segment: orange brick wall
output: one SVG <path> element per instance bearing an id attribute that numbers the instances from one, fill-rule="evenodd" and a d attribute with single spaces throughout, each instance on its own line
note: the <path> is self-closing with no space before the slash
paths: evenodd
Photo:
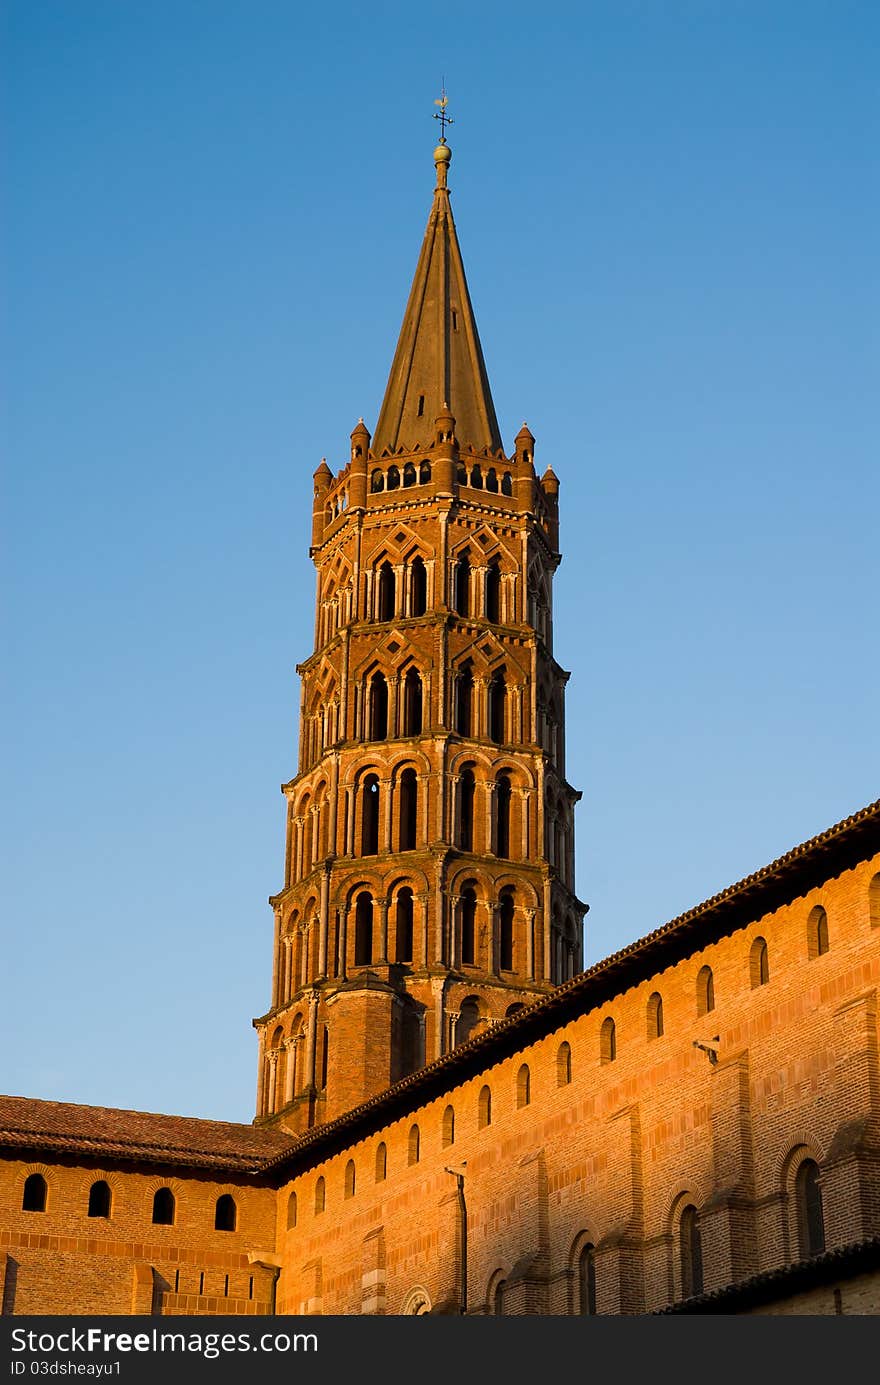
<path id="1" fill-rule="evenodd" d="M 57 1314 L 182 1312 L 266 1311 L 271 1297 L 271 1271 L 248 1263 L 248 1252 L 272 1252 L 274 1237 L 274 1191 L 233 1181 L 216 1181 L 178 1171 L 170 1178 L 155 1170 L 134 1171 L 8 1158 L 0 1160 L 0 1255 L 7 1254 L 3 1287 L 3 1313 Z M 21 1211 L 24 1180 L 32 1172 L 42 1172 L 50 1188 L 45 1213 Z M 153 1192 L 161 1186 L 170 1186 L 176 1197 L 176 1221 L 174 1226 L 152 1225 Z M 106 1179 L 113 1192 L 110 1219 L 87 1217 L 89 1188 L 96 1179 Z M 233 1233 L 214 1230 L 215 1203 L 220 1193 L 231 1193 L 237 1204 L 237 1227 Z"/>
<path id="2" fill-rule="evenodd" d="M 682 1296 L 675 1219 L 685 1194 L 701 1211 L 705 1290 L 800 1259 L 787 1160 L 804 1147 L 821 1166 L 827 1246 L 832 1247 L 880 1232 L 878 1169 L 877 987 L 880 980 L 880 933 L 870 925 L 868 887 L 880 861 L 875 857 L 561 1027 L 557 1032 L 295 1179 L 279 1192 L 278 1246 L 283 1258 L 278 1304 L 281 1312 L 401 1312 L 413 1290 L 422 1287 L 434 1306 L 455 1297 L 457 1259 L 455 1181 L 445 1168 L 467 1166 L 469 1309 L 487 1312 L 495 1281 L 507 1279 L 506 1311 L 564 1313 L 574 1310 L 574 1260 L 584 1240 L 597 1246 L 597 1300 L 600 1313 L 650 1311 Z M 807 917 L 817 903 L 827 910 L 831 950 L 811 960 L 807 953 Z M 760 934 L 769 944 L 770 983 L 751 988 L 749 945 Z M 695 981 L 704 963 L 713 967 L 716 1009 L 698 1019 Z M 663 996 L 665 1034 L 647 1039 L 647 997 L 657 989 Z M 617 1059 L 601 1062 L 598 1031 L 608 1013 L 617 1021 Z M 516 1072 L 524 1060 L 531 1069 L 531 1105 L 516 1109 Z M 557 1086 L 557 1052 L 563 1039 L 572 1046 L 573 1081 Z M 477 1129 L 478 1094 L 485 1081 L 492 1087 L 492 1126 Z M 406 1160 L 411 1123 L 421 1127 L 421 1160 L 412 1168 Z M 455 1143 L 442 1148 L 442 1119 L 447 1104 L 455 1108 Z M 375 1183 L 375 1150 L 381 1139 L 388 1148 L 388 1179 Z M 314 1185 L 319 1172 L 326 1178 L 327 1210 L 314 1213 Z M 358 1170 L 355 1196 L 344 1198 L 344 1169 L 352 1157 Z M 287 1194 L 298 1195 L 298 1225 L 286 1228 Z M 718 1037 L 718 1064 L 692 1046 Z"/>

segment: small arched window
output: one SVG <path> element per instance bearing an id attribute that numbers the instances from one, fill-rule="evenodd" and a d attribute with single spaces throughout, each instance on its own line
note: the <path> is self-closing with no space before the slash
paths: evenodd
<path id="1" fill-rule="evenodd" d="M 378 853 L 379 839 L 379 783 L 377 774 L 368 774 L 363 782 L 362 793 L 362 816 L 361 849 L 363 855 L 374 855 Z"/>
<path id="2" fill-rule="evenodd" d="M 530 1071 L 527 1064 L 522 1064 L 517 1074 L 516 1091 L 516 1103 L 518 1108 L 522 1108 L 530 1105 Z"/>
<path id="3" fill-rule="evenodd" d="M 403 469 L 403 484 L 404 488 L 410 487 L 416 485 L 417 481 L 417 476 L 416 469 L 413 463 L 406 463 Z"/>
<path id="4" fill-rule="evenodd" d="M 579 1311 L 581 1315 L 596 1315 L 596 1307 L 595 1247 L 591 1244 L 586 1244 L 581 1250 L 578 1261 L 578 1285 Z"/>
<path id="5" fill-rule="evenodd" d="M 503 672 L 498 672 L 493 677 L 489 685 L 488 694 L 488 727 L 489 737 L 495 744 L 502 744 L 505 739 L 505 724 L 506 686 Z"/>
<path id="6" fill-rule="evenodd" d="M 470 664 L 465 664 L 457 676 L 455 684 L 455 728 L 459 734 L 467 737 L 471 736 L 473 695 L 473 674 Z"/>
<path id="7" fill-rule="evenodd" d="M 512 791 L 510 777 L 506 772 L 501 772 L 496 779 L 494 799 L 496 822 L 495 843 L 495 854 L 502 859 L 508 859 L 510 855 L 510 824 Z"/>
<path id="8" fill-rule="evenodd" d="M 384 674 L 378 672 L 373 675 L 370 684 L 369 720 L 369 739 L 374 741 L 383 740 L 387 737 L 388 725 L 388 687 Z"/>
<path id="9" fill-rule="evenodd" d="M 478 463 L 472 469 L 470 479 L 470 484 L 472 488 L 483 489 L 483 480 L 482 471 Z"/>
<path id="10" fill-rule="evenodd" d="M 461 963 L 473 966 L 475 958 L 475 925 L 477 902 L 475 889 L 471 886 L 466 886 L 462 892 L 460 907 L 461 915 Z"/>
<path id="11" fill-rule="evenodd" d="M 223 1194 L 216 1201 L 214 1229 L 226 1232 L 235 1232 L 237 1219 L 237 1210 L 234 1198 L 229 1194 Z"/>
<path id="12" fill-rule="evenodd" d="M 111 1190 L 109 1184 L 104 1180 L 98 1180 L 90 1186 L 87 1215 L 91 1218 L 109 1218 L 111 1211 Z"/>
<path id="13" fill-rule="evenodd" d="M 491 1125 L 492 1113 L 492 1104 L 491 1091 L 488 1085 L 484 1085 L 480 1091 L 478 1101 L 478 1128 L 482 1129 Z"/>
<path id="14" fill-rule="evenodd" d="M 511 473 L 504 471 L 501 482 L 501 492 L 503 495 L 510 496 L 512 495 L 512 478 Z"/>
<path id="15" fill-rule="evenodd" d="M 563 1041 L 558 1050 L 557 1057 L 557 1085 L 562 1086 L 570 1084 L 572 1076 L 571 1046 L 567 1041 Z"/>
<path id="16" fill-rule="evenodd" d="M 424 560 L 418 555 L 413 561 L 411 568 L 411 614 L 415 617 L 425 615 L 427 607 L 427 573 Z"/>
<path id="17" fill-rule="evenodd" d="M 26 1178 L 23 1189 L 22 1204 L 22 1211 L 45 1213 L 47 1201 L 48 1186 L 45 1178 L 40 1173 L 33 1173 Z"/>
<path id="18" fill-rule="evenodd" d="M 611 1016 L 607 1016 L 603 1021 L 600 1031 L 600 1061 L 604 1063 L 611 1062 L 616 1059 L 616 1028 L 615 1021 Z"/>
<path id="19" fill-rule="evenodd" d="M 157 1225 L 173 1225 L 175 1220 L 175 1198 L 170 1188 L 162 1187 L 155 1192 L 153 1201 L 152 1222 Z"/>
<path id="20" fill-rule="evenodd" d="M 297 1195 L 295 1191 L 291 1191 L 288 1199 L 287 1210 L 287 1229 L 290 1230 L 295 1228 L 297 1224 Z"/>
<path id="21" fill-rule="evenodd" d="M 418 784 L 416 772 L 411 766 L 403 771 L 400 782 L 399 823 L 399 838 L 401 851 L 413 850 L 416 846 L 418 809 Z"/>
<path id="22" fill-rule="evenodd" d="M 315 1187 L 315 1213 L 316 1215 L 324 1212 L 326 1205 L 326 1186 L 324 1177 L 320 1176 L 317 1181 Z"/>
<path id="23" fill-rule="evenodd" d="M 450 1105 L 445 1108 L 442 1124 L 442 1145 L 445 1147 L 453 1144 L 455 1136 L 455 1115 L 453 1107 Z"/>
<path id="24" fill-rule="evenodd" d="M 351 1159 L 346 1163 L 344 1178 L 344 1197 L 347 1199 L 354 1197 L 355 1192 L 356 1170 L 354 1161 Z"/>
<path id="25" fill-rule="evenodd" d="M 702 1016 L 714 1010 L 715 1006 L 714 981 L 712 969 L 708 965 L 704 965 L 699 971 L 697 979 L 697 1015 Z"/>
<path id="26" fill-rule="evenodd" d="M 384 490 L 384 475 L 381 470 L 375 469 L 371 475 L 371 493 L 378 493 Z"/>
<path id="27" fill-rule="evenodd" d="M 409 736 L 417 736 L 421 734 L 423 723 L 423 705 L 422 680 L 417 670 L 411 668 L 407 673 L 404 683 L 404 735 Z"/>
<path id="28" fill-rule="evenodd" d="M 410 1166 L 417 1164 L 420 1159 L 420 1133 L 418 1125 L 413 1125 L 410 1129 L 408 1140 L 408 1162 Z"/>
<path id="29" fill-rule="evenodd" d="M 750 969 L 750 978 L 752 989 L 769 983 L 769 963 L 767 943 L 763 937 L 756 937 L 751 945 L 749 961 Z"/>
<path id="30" fill-rule="evenodd" d="M 829 948 L 829 939 L 827 914 L 823 906 L 817 906 L 811 910 L 807 923 L 808 955 L 811 960 L 828 952 Z"/>
<path id="31" fill-rule="evenodd" d="M 355 952 L 354 963 L 355 967 L 371 965 L 372 959 L 373 907 L 373 902 L 371 894 L 365 890 L 357 895 L 355 914 Z"/>
<path id="32" fill-rule="evenodd" d="M 664 1033 L 663 1008 L 662 999 L 659 993 L 655 992 L 649 998 L 647 1008 L 647 1036 L 649 1040 L 662 1037 Z"/>
<path id="33" fill-rule="evenodd" d="M 377 616 L 379 621 L 390 621 L 394 619 L 396 606 L 396 585 L 394 569 L 389 562 L 385 560 L 379 571 L 378 587 Z M 391 489 L 389 472 L 389 489 Z"/>
<path id="34" fill-rule="evenodd" d="M 426 484 L 430 482 L 431 478 L 431 466 L 429 460 L 423 460 L 420 465 L 419 472 L 419 476 L 420 484 Z"/>
<path id="35" fill-rule="evenodd" d="M 496 623 L 500 622 L 500 606 L 501 576 L 499 564 L 496 560 L 489 564 L 486 574 L 485 597 L 485 615 L 488 622 Z"/>
<path id="36" fill-rule="evenodd" d="M 406 886 L 400 889 L 397 896 L 396 909 L 396 952 L 395 959 L 397 963 L 411 963 L 413 959 L 414 925 L 414 915 L 413 892 L 410 887 Z"/>
<path id="37" fill-rule="evenodd" d="M 499 932 L 499 968 L 503 971 L 512 971 L 514 966 L 514 902 L 512 890 L 508 888 L 501 892 L 498 908 Z"/>
<path id="38" fill-rule="evenodd" d="M 378 1146 L 376 1151 L 375 1168 L 375 1181 L 378 1183 L 386 1180 L 387 1173 L 387 1149 L 385 1143 L 381 1142 Z"/>
<path id="39" fill-rule="evenodd" d="M 485 486 L 486 490 L 493 493 L 498 493 L 499 486 L 496 472 L 494 468 L 490 468 L 487 472 Z"/>
<path id="40" fill-rule="evenodd" d="M 460 616 L 468 616 L 469 612 L 470 592 L 470 575 L 471 569 L 468 554 L 464 553 L 459 559 L 455 568 L 454 597 L 454 609 Z"/>
<path id="41" fill-rule="evenodd" d="M 399 470 L 395 465 L 388 468 L 387 479 L 387 489 L 392 490 L 398 488 L 400 484 L 400 475 Z"/>
<path id="42" fill-rule="evenodd" d="M 494 1291 L 493 1302 L 493 1311 L 494 1315 L 504 1315 L 504 1299 L 506 1286 L 506 1282 L 503 1278 L 497 1284 Z"/>
<path id="43" fill-rule="evenodd" d="M 679 1233 L 682 1291 L 682 1298 L 688 1298 L 701 1294 L 703 1289 L 702 1247 L 699 1220 L 696 1208 L 692 1205 L 688 1205 L 682 1210 Z"/>
<path id="44" fill-rule="evenodd" d="M 821 1253 L 825 1248 L 825 1236 L 819 1165 L 814 1160 L 806 1158 L 797 1170 L 795 1184 L 800 1252 L 805 1259 Z"/>

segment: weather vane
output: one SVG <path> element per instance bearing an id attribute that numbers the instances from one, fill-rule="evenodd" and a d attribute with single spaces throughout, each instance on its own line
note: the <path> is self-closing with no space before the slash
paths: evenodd
<path id="1" fill-rule="evenodd" d="M 448 99 L 445 90 L 445 86 L 441 86 L 441 98 L 435 100 L 434 104 L 441 109 L 433 113 L 433 118 L 440 120 L 441 124 L 441 143 L 445 143 L 445 131 L 446 125 L 454 123 L 452 118 L 446 114 L 446 108 L 448 103 Z"/>

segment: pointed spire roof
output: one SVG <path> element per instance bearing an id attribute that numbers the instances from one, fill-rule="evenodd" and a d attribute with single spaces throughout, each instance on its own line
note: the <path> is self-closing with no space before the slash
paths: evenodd
<path id="1" fill-rule="evenodd" d="M 442 412 L 451 412 L 455 419 L 455 434 L 460 445 L 499 451 L 503 449 L 450 204 L 446 178 L 452 151 L 443 139 L 434 151 L 437 180 L 432 206 L 372 444 L 373 454 L 430 444 L 435 418 Z"/>

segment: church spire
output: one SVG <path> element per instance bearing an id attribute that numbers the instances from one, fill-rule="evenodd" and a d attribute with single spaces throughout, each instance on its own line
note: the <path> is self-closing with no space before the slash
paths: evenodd
<path id="1" fill-rule="evenodd" d="M 433 202 L 372 444 L 373 455 L 430 445 L 434 421 L 441 412 L 451 412 L 456 421 L 455 436 L 461 447 L 488 448 L 494 453 L 503 449 L 449 199 L 446 177 L 452 153 L 445 139 L 445 123 L 451 123 L 444 109 L 444 133 L 434 152 L 436 180 Z"/>

